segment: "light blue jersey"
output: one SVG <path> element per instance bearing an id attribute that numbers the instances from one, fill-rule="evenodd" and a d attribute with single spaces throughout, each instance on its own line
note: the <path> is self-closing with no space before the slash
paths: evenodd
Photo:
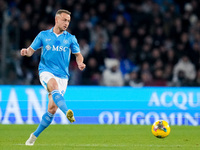
<path id="1" fill-rule="evenodd" d="M 39 65 L 39 74 L 42 72 L 47 71 L 53 74 L 58 77 L 63 78 L 69 78 L 69 65 L 70 61 L 71 53 L 79 53 L 80 51 L 79 45 L 75 36 L 72 35 L 66 31 L 62 32 L 64 33 L 58 36 L 53 32 L 53 28 L 49 29 L 51 30 L 42 31 L 38 34 L 32 43 L 30 47 L 35 50 L 36 50 L 41 47 L 42 47 L 41 59 Z"/>

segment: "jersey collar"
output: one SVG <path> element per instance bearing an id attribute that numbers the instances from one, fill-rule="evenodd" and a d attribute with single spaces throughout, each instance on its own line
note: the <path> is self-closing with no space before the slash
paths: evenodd
<path id="1" fill-rule="evenodd" d="M 50 30 L 50 32 L 54 33 L 53 32 L 53 28 L 54 28 L 53 26 Z M 67 34 L 67 31 L 64 31 L 63 34 Z"/>

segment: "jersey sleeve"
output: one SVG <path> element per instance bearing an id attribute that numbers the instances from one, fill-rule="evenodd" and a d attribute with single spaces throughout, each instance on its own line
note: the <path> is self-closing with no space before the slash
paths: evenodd
<path id="1" fill-rule="evenodd" d="M 72 40 L 71 47 L 70 46 L 72 53 L 79 53 L 80 52 L 80 48 L 76 38 L 75 36 L 72 36 Z"/>
<path id="2" fill-rule="evenodd" d="M 42 46 L 41 33 L 41 31 L 35 38 L 31 45 L 30 46 L 33 50 L 37 50 L 38 49 Z"/>

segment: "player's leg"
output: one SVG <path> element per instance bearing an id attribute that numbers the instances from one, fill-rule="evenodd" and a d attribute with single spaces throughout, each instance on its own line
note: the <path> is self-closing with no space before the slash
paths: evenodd
<path id="1" fill-rule="evenodd" d="M 67 106 L 63 97 L 60 92 L 59 87 L 58 89 L 58 84 L 55 78 L 51 78 L 48 82 L 47 84 L 47 88 L 48 90 L 52 95 L 53 100 L 55 103 L 60 109 L 65 115 L 68 109 L 67 108 Z"/>
<path id="2" fill-rule="evenodd" d="M 42 119 L 38 127 L 35 132 L 31 134 L 29 138 L 26 142 L 25 144 L 28 145 L 32 146 L 33 144 L 34 146 L 34 143 L 39 135 L 40 135 L 42 131 L 48 127 L 51 123 L 53 119 L 54 114 L 55 114 L 58 107 L 57 107 L 52 98 L 52 95 L 50 94 L 48 95 L 49 101 L 48 106 L 48 110 L 42 117 Z"/>
<path id="3" fill-rule="evenodd" d="M 50 92 L 48 96 L 49 100 L 48 107 L 48 112 L 53 113 L 51 114 L 55 114 L 58 108 L 54 101 L 53 100 L 51 93 Z"/>
<path id="4" fill-rule="evenodd" d="M 48 82 L 47 84 L 47 88 L 49 92 L 51 92 L 53 100 L 58 107 L 67 117 L 70 122 L 73 123 L 75 120 L 73 113 L 73 111 L 69 109 L 68 111 L 68 109 L 63 96 L 60 91 L 58 83 L 55 78 L 51 78 Z"/>
<path id="5" fill-rule="evenodd" d="M 56 112 L 57 108 L 57 107 L 52 98 L 52 96 L 50 93 L 48 96 L 49 100 L 48 107 L 48 111 L 44 114 L 40 123 L 38 127 L 34 133 L 31 133 L 30 137 L 29 138 L 26 142 L 25 145 L 29 145 L 32 146 L 39 135 L 48 125 L 49 123 L 50 125 L 52 118 L 53 120 L 53 114 Z M 53 76 L 54 78 L 53 74 L 52 74 L 48 72 L 45 72 L 41 73 L 39 77 L 40 79 L 40 81 L 43 87 L 48 91 L 47 88 L 47 83 Z M 48 118 L 49 121 L 46 121 L 46 119 L 44 118 Z M 48 123 L 44 123 L 46 122 Z M 44 125 L 45 124 L 45 127 Z"/>
<path id="6" fill-rule="evenodd" d="M 39 136 L 42 131 L 50 125 L 53 119 L 54 114 L 55 114 L 58 107 L 57 107 L 52 98 L 52 96 L 50 93 L 48 96 L 49 100 L 48 107 L 48 111 L 44 114 L 40 123 L 38 127 L 34 133 L 33 134 L 37 137 Z"/>

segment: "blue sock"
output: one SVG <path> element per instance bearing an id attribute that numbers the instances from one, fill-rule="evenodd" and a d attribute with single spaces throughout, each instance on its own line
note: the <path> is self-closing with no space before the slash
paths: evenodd
<path id="1" fill-rule="evenodd" d="M 67 108 L 67 106 L 65 102 L 64 98 L 58 90 L 54 90 L 51 92 L 53 100 L 60 110 L 61 110 L 65 115 L 68 109 Z"/>
<path id="2" fill-rule="evenodd" d="M 43 116 L 41 121 L 38 127 L 34 133 L 33 133 L 37 138 L 39 136 L 42 131 L 50 125 L 53 119 L 53 116 L 55 116 L 47 111 Z"/>

